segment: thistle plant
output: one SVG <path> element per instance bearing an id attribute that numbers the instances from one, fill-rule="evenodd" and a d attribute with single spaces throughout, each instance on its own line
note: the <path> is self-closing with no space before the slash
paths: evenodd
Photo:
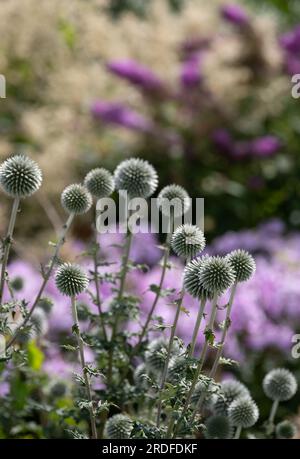
<path id="1" fill-rule="evenodd" d="M 296 436 L 297 431 L 297 427 L 291 422 L 287 420 L 280 422 L 276 427 L 276 437 L 279 439 L 291 439 Z"/>
<path id="2" fill-rule="evenodd" d="M 205 437 L 208 439 L 228 439 L 232 438 L 233 433 L 233 429 L 228 418 L 224 416 L 220 415 L 216 415 L 208 418 L 205 425 L 206 429 L 204 432 Z"/>
<path id="3" fill-rule="evenodd" d="M 76 297 L 87 289 L 89 281 L 87 276 L 80 266 L 68 263 L 65 263 L 58 268 L 55 275 L 55 282 L 57 287 L 61 294 L 70 297 L 71 301 L 73 320 L 74 320 L 73 331 L 76 336 L 80 360 L 84 381 L 85 387 L 87 394 L 92 434 L 92 438 L 97 439 L 97 433 L 95 416 L 90 382 L 90 378 L 85 360 L 84 349 L 84 342 L 81 335 L 77 310 Z"/>
<path id="4" fill-rule="evenodd" d="M 185 213 L 189 209 L 190 205 L 190 198 L 186 190 L 182 187 L 176 184 L 172 184 L 165 187 L 161 190 L 158 196 L 158 204 L 160 207 L 163 214 L 169 214 L 170 205 L 172 206 L 172 210 L 174 217 L 178 217 Z"/>
<path id="5" fill-rule="evenodd" d="M 263 388 L 266 395 L 269 398 L 273 401 L 273 404 L 270 413 L 269 420 L 269 424 L 272 426 L 274 423 L 275 416 L 278 408 L 279 402 L 286 401 L 292 398 L 295 394 L 297 390 L 298 386 L 297 382 L 293 374 L 289 370 L 282 368 L 276 368 L 278 369 L 271 370 L 265 377 L 263 381 Z"/>
<path id="6" fill-rule="evenodd" d="M 76 214 L 81 214 L 88 211 L 92 202 L 92 198 L 89 192 L 83 186 L 76 184 L 68 186 L 62 193 L 61 198 L 61 202 L 63 206 L 69 214 L 68 218 L 62 229 L 61 234 L 58 241 L 55 245 L 54 253 L 50 261 L 47 269 L 43 274 L 43 280 L 33 303 L 23 322 L 17 329 L 7 345 L 7 349 L 13 345 L 17 338 L 20 331 L 25 328 L 42 297 L 43 293 L 57 262 L 60 250 L 65 241 L 66 235 L 69 230 L 74 218 Z M 76 203 L 76 198 L 79 201 Z"/>
<path id="7" fill-rule="evenodd" d="M 257 422 L 259 415 L 259 411 L 257 406 L 255 402 L 249 397 L 239 397 L 230 404 L 228 411 L 228 415 L 229 421 L 232 426 L 236 427 L 235 439 L 238 439 L 240 437 L 242 429 L 251 427 Z"/>
<path id="8" fill-rule="evenodd" d="M 158 185 L 158 177 L 156 172 L 152 165 L 150 165 L 147 161 L 137 158 L 133 158 L 121 162 L 117 167 L 114 174 L 115 186 L 118 191 L 126 191 L 130 198 L 140 197 L 143 198 L 148 198 L 154 193 Z"/>
<path id="9" fill-rule="evenodd" d="M 233 401 L 239 398 L 243 398 L 250 397 L 250 393 L 246 386 L 239 381 L 235 380 L 227 380 L 221 383 L 221 391 L 216 400 L 214 404 L 213 411 L 214 409 L 215 414 L 227 416 L 229 407 Z"/>
<path id="10" fill-rule="evenodd" d="M 23 155 L 14 155 L 3 162 L 0 166 L 0 187 L 7 195 L 13 198 L 13 204 L 7 232 L 2 248 L 3 249 L 0 283 L 0 304 L 2 301 L 3 293 L 5 282 L 7 264 L 14 231 L 15 223 L 20 201 L 22 199 L 32 195 L 40 188 L 42 181 L 42 173 L 36 162 Z"/>
<path id="11" fill-rule="evenodd" d="M 110 439 L 126 439 L 130 438 L 130 435 L 133 428 L 133 423 L 131 419 L 127 416 L 122 414 L 116 414 L 109 419 L 106 424 L 105 431 L 105 435 Z"/>

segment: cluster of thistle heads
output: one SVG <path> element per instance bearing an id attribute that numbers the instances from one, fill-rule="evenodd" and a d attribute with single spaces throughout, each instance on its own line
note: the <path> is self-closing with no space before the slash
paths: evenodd
<path id="1" fill-rule="evenodd" d="M 211 383 L 201 379 L 197 384 L 192 399 L 192 407 L 196 406 L 199 399 L 205 393 L 206 397 L 204 407 L 207 414 L 205 422 L 202 428 L 202 433 L 205 439 L 233 439 L 236 429 L 249 429 L 257 424 L 259 417 L 259 409 L 250 392 L 246 386 L 237 380 L 225 380 L 214 390 L 209 391 L 208 388 Z M 281 367 L 268 372 L 263 381 L 263 389 L 266 396 L 273 401 L 282 402 L 291 399 L 297 391 L 297 381 L 291 372 Z M 118 414 L 111 417 L 106 424 L 106 436 L 111 439 L 128 438 L 132 437 L 133 421 L 128 415 Z M 144 390 L 148 387 L 144 377 L 147 371 L 157 371 L 162 369 L 163 365 L 155 356 L 164 344 L 160 339 L 152 343 L 150 353 L 146 359 L 146 366 L 142 364 L 135 371 L 135 383 L 142 386 Z M 295 437 L 297 430 L 296 425 L 289 420 L 284 420 L 272 426 L 273 437 L 280 439 L 289 439 Z M 186 367 L 177 367 L 176 374 L 177 381 L 184 377 Z M 170 366 L 168 380 L 174 384 L 173 372 Z"/>

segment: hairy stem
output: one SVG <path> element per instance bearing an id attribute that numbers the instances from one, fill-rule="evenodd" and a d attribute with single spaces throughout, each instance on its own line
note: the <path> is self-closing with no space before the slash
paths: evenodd
<path id="1" fill-rule="evenodd" d="M 137 354 L 138 351 L 146 334 L 149 324 L 152 318 L 159 299 L 161 295 L 162 288 L 166 273 L 168 265 L 168 261 L 170 252 L 170 242 L 172 234 L 173 226 L 173 219 L 171 216 L 170 223 L 170 230 L 167 236 L 164 254 L 162 264 L 162 268 L 160 280 L 156 294 L 150 310 L 144 325 L 137 344 L 133 352 L 133 355 Z"/>
<path id="2" fill-rule="evenodd" d="M 16 218 L 19 206 L 20 199 L 17 197 L 13 200 L 13 204 L 10 219 L 6 237 L 3 244 L 4 246 L 3 256 L 2 263 L 1 271 L 0 290 L 0 305 L 2 302 L 3 294 L 6 276 L 6 269 L 9 255 L 10 249 L 12 242 L 13 233 L 15 225 Z"/>
<path id="3" fill-rule="evenodd" d="M 200 304 L 196 321 L 194 329 L 191 343 L 188 355 L 189 358 L 193 357 L 194 351 L 195 350 L 196 342 L 198 334 L 201 324 L 204 312 L 206 302 L 206 298 L 202 298 Z"/>
<path id="4" fill-rule="evenodd" d="M 160 425 L 160 421 L 162 406 L 162 400 L 161 396 L 165 386 L 171 354 L 176 330 L 180 313 L 185 291 L 183 287 L 181 291 L 180 297 L 177 302 L 177 307 L 176 312 L 171 330 L 171 332 L 167 352 L 167 356 L 162 375 L 160 387 L 159 392 L 159 398 L 157 415 L 157 419 L 156 423 L 158 428 Z"/>
<path id="5" fill-rule="evenodd" d="M 93 405 L 92 395 L 89 375 L 88 374 L 84 354 L 84 343 L 81 335 L 77 312 L 76 301 L 75 297 L 71 298 L 73 321 L 74 319 L 74 327 L 77 340 L 80 360 L 81 366 L 86 388 L 87 396 L 90 406 L 89 410 L 92 435 L 92 439 L 97 439 L 97 434 L 95 416 Z"/>
<path id="6" fill-rule="evenodd" d="M 274 424 L 274 422 L 276 414 L 278 408 L 279 402 L 278 400 L 275 400 L 272 405 L 269 417 L 269 424 L 272 425 Z"/>
<path id="7" fill-rule="evenodd" d="M 30 319 L 37 305 L 40 300 L 55 265 L 61 247 L 65 241 L 65 237 L 69 229 L 74 218 L 74 214 L 70 214 L 67 221 L 64 226 L 60 237 L 58 242 L 57 242 L 54 254 L 51 259 L 49 267 L 44 277 L 43 281 L 35 299 L 29 312 L 24 320 L 20 326 L 16 330 L 13 336 L 7 345 L 7 349 L 14 343 L 21 330 L 24 328 Z"/>
<path id="8" fill-rule="evenodd" d="M 234 439 L 239 439 L 241 434 L 242 428 L 241 426 L 240 426 L 236 428 L 236 430 L 235 434 Z"/>

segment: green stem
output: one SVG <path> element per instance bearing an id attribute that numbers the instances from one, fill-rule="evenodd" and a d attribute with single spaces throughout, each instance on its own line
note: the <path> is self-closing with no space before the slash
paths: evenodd
<path id="1" fill-rule="evenodd" d="M 272 425 L 274 424 L 274 421 L 276 414 L 278 408 L 279 402 L 278 400 L 274 400 L 270 413 L 269 420 L 269 424 Z"/>
<path id="2" fill-rule="evenodd" d="M 4 249 L 2 263 L 1 271 L 0 290 L 0 305 L 2 302 L 3 294 L 6 276 L 6 269 L 9 255 L 10 249 L 12 242 L 13 233 L 20 200 L 19 197 L 16 197 L 13 202 L 13 204 L 10 219 L 8 228 L 5 240 L 3 244 L 4 245 Z"/>
<path id="3" fill-rule="evenodd" d="M 209 346 L 209 342 L 206 338 L 198 363 L 194 377 L 191 386 L 187 395 L 184 407 L 181 416 L 183 418 L 187 411 L 197 383 L 205 361 L 206 359 L 207 351 Z M 217 311 L 217 301 L 219 295 L 215 294 L 212 303 L 212 307 L 210 319 L 206 329 L 211 330 L 213 329 L 214 324 Z M 178 422 L 174 432 L 173 438 L 176 438 L 176 435 L 180 426 L 180 419 Z"/>
<path id="4" fill-rule="evenodd" d="M 170 242 L 172 234 L 173 226 L 173 219 L 171 216 L 170 225 L 170 230 L 167 236 L 164 257 L 163 255 L 162 270 L 159 284 L 153 303 L 141 332 L 138 342 L 133 351 L 132 356 L 136 355 L 139 350 L 148 328 L 148 326 L 151 320 L 161 294 L 162 288 L 166 273 L 168 265 L 168 261 L 170 252 Z"/>
<path id="5" fill-rule="evenodd" d="M 236 430 L 235 434 L 234 439 L 239 439 L 241 434 L 242 428 L 241 426 L 240 426 L 236 428 Z"/>
<path id="6" fill-rule="evenodd" d="M 101 326 L 105 341 L 107 341 L 107 335 L 105 327 L 103 318 L 103 314 L 101 305 L 101 301 L 100 288 L 98 280 L 98 250 L 99 246 L 97 240 L 97 233 L 95 233 L 95 249 L 93 254 L 94 268 L 94 279 L 96 291 L 96 304 L 98 309 Z"/>
<path id="7" fill-rule="evenodd" d="M 57 244 L 56 243 L 56 248 L 53 256 L 52 256 L 48 270 L 44 277 L 43 281 L 37 295 L 29 312 L 24 320 L 20 326 L 18 327 L 13 336 L 7 345 L 7 350 L 15 341 L 19 333 L 26 325 L 30 319 L 38 303 L 49 280 L 50 276 L 57 261 L 58 254 L 61 247 L 65 241 L 65 237 L 69 229 L 74 218 L 74 214 L 70 214 L 68 219 L 66 223 L 63 228 L 60 238 Z"/>
<path id="8" fill-rule="evenodd" d="M 75 326 L 75 331 L 77 340 L 80 359 L 87 395 L 89 402 L 90 406 L 89 411 L 90 415 L 90 419 L 92 434 L 92 439 L 97 439 L 97 434 L 95 416 L 93 405 L 92 392 L 91 393 L 90 379 L 87 370 L 84 354 L 84 345 L 80 330 L 79 324 L 75 297 L 71 297 L 72 310 L 73 318 Z"/>
<path id="9" fill-rule="evenodd" d="M 159 429 L 160 424 L 160 420 L 162 407 L 162 400 L 161 396 L 165 386 L 171 354 L 172 352 L 173 344 L 176 330 L 180 313 L 183 300 L 185 292 L 184 288 L 182 288 L 181 294 L 177 304 L 176 314 L 175 315 L 173 324 L 171 328 L 171 332 L 167 352 L 167 356 L 164 367 L 162 375 L 160 387 L 159 392 L 159 399 L 156 424 Z"/>
<path id="10" fill-rule="evenodd" d="M 188 356 L 189 358 L 193 357 L 194 352 L 196 344 L 196 342 L 198 334 L 201 324 L 204 312 L 206 302 L 206 298 L 202 298 L 200 304 L 196 321 L 193 333 L 192 340 L 189 351 Z"/>

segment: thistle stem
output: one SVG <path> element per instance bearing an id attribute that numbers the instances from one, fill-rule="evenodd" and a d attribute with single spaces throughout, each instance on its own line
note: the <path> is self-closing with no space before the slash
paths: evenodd
<path id="1" fill-rule="evenodd" d="M 81 335 L 77 312 L 76 301 L 75 297 L 71 297 L 72 311 L 73 318 L 75 327 L 75 332 L 77 340 L 80 360 L 83 375 L 85 383 L 86 391 L 90 406 L 89 410 L 90 414 L 90 419 L 92 434 L 92 439 L 97 439 L 97 432 L 96 428 L 95 415 L 93 405 L 92 395 L 90 383 L 90 379 L 88 374 L 84 354 L 84 343 Z"/>
<path id="2" fill-rule="evenodd" d="M 236 430 L 235 434 L 234 439 L 239 439 L 241 434 L 242 428 L 241 426 L 240 426 L 236 428 Z"/>
<path id="3" fill-rule="evenodd" d="M 58 242 L 57 242 L 54 254 L 51 259 L 49 267 L 46 274 L 45 273 L 44 278 L 40 288 L 30 310 L 26 317 L 20 326 L 16 330 L 13 336 L 7 345 L 7 349 L 14 343 L 19 333 L 26 325 L 30 319 L 40 299 L 49 280 L 51 274 L 55 265 L 61 247 L 65 241 L 65 237 L 69 229 L 74 218 L 74 214 L 72 212 L 69 216 L 67 221 L 64 226 L 60 237 Z"/>
<path id="4" fill-rule="evenodd" d="M 176 312 L 173 324 L 171 328 L 171 332 L 167 352 L 167 356 L 164 367 L 162 375 L 160 387 L 159 392 L 159 398 L 157 416 L 157 420 L 156 422 L 158 429 L 160 425 L 160 421 L 162 406 L 162 401 L 161 396 L 165 386 L 171 354 L 176 330 L 180 313 L 183 300 L 185 292 L 184 288 L 182 288 L 179 300 L 178 299 Z"/>
<path id="5" fill-rule="evenodd" d="M 93 254 L 94 268 L 94 279 L 96 291 L 96 304 L 98 309 L 101 326 L 103 334 L 105 341 L 107 341 L 107 335 L 105 327 L 103 318 L 103 314 L 101 304 L 101 300 L 100 289 L 98 279 L 98 259 L 99 247 L 97 239 L 97 233 L 95 233 L 95 249 Z"/>
<path id="6" fill-rule="evenodd" d="M 206 339 L 200 356 L 194 377 L 191 386 L 187 395 L 184 407 L 181 415 L 181 419 L 185 415 L 187 411 L 197 383 L 205 361 L 209 345 L 209 341 Z M 210 330 L 213 329 L 215 319 L 217 311 L 217 301 L 219 295 L 215 294 L 212 303 L 212 307 L 210 319 L 207 327 L 205 328 Z M 179 419 L 174 432 L 173 438 L 175 438 L 179 428 L 180 424 L 180 420 Z"/>
<path id="7" fill-rule="evenodd" d="M 159 299 L 161 295 L 162 288 L 166 273 L 168 265 L 168 261 L 170 252 L 170 242 L 172 234 L 173 228 L 173 218 L 171 215 L 170 224 L 170 230 L 167 235 L 165 250 L 162 263 L 162 268 L 160 280 L 156 294 L 150 310 L 144 325 L 137 344 L 133 352 L 133 356 L 137 353 L 141 345 L 147 331 L 148 327 L 153 315 Z"/>
<path id="8" fill-rule="evenodd" d="M 274 421 L 278 407 L 279 403 L 279 400 L 274 400 L 272 405 L 269 417 L 269 424 L 272 425 L 274 424 Z"/>
<path id="9" fill-rule="evenodd" d="M 6 276 L 6 269 L 9 256 L 10 248 L 12 243 L 12 239 L 15 225 L 16 218 L 19 206 L 20 198 L 16 197 L 14 199 L 10 219 L 8 228 L 5 240 L 3 244 L 4 246 L 3 256 L 2 263 L 1 271 L 0 290 L 0 305 L 2 302 L 3 294 Z"/>
<path id="10" fill-rule="evenodd" d="M 194 351 L 195 350 L 196 342 L 198 334 L 201 324 L 204 312 L 206 302 L 206 298 L 202 298 L 200 304 L 196 321 L 194 329 L 191 343 L 188 355 L 189 358 L 193 357 Z"/>

